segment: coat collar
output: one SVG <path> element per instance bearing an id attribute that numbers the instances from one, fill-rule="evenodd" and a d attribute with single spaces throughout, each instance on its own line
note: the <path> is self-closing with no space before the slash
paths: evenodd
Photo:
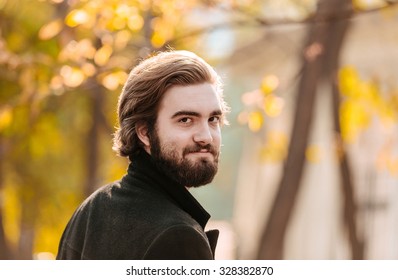
<path id="1" fill-rule="evenodd" d="M 136 156 L 130 158 L 131 162 L 129 165 L 127 174 L 123 179 L 127 181 L 131 185 L 135 178 L 146 181 L 150 187 L 162 190 L 168 194 L 174 201 L 181 208 L 200 224 L 200 226 L 204 229 L 210 217 L 209 213 L 207 212 L 185 187 L 179 184 L 171 178 L 165 175 L 162 171 L 158 169 L 153 161 L 153 159 L 149 154 L 144 151 L 140 151 Z"/>

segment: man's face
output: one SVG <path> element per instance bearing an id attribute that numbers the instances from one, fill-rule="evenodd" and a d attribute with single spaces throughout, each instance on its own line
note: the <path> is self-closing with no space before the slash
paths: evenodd
<path id="1" fill-rule="evenodd" d="M 174 86 L 167 90 L 160 104 L 155 128 L 149 132 L 150 152 L 159 167 L 168 175 L 181 184 L 188 187 L 196 187 L 207 184 L 213 180 L 218 168 L 218 160 L 220 151 L 221 137 L 220 127 L 222 119 L 222 113 L 219 98 L 215 90 L 214 86 L 209 83 L 204 83 L 200 84 L 187 86 Z"/>

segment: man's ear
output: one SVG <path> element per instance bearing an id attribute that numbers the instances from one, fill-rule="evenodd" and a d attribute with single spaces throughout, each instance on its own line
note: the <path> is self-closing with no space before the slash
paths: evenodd
<path id="1" fill-rule="evenodd" d="M 147 124 L 144 123 L 144 122 L 141 122 L 137 123 L 135 128 L 138 137 L 142 143 L 146 151 L 149 152 L 150 148 L 150 143 L 148 133 L 148 129 Z"/>

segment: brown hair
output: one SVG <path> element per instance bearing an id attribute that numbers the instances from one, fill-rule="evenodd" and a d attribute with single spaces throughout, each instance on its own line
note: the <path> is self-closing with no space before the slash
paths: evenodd
<path id="1" fill-rule="evenodd" d="M 115 133 L 113 149 L 121 156 L 131 156 L 138 152 L 141 145 L 141 143 L 136 133 L 136 124 L 139 122 L 145 122 L 149 130 L 153 128 L 156 122 L 158 107 L 163 95 L 171 86 L 176 85 L 184 86 L 208 82 L 216 86 L 216 90 L 219 96 L 223 113 L 228 112 L 228 107 L 223 99 L 221 79 L 210 65 L 192 52 L 184 51 L 169 51 L 163 52 L 144 60 L 131 71 L 119 98 L 118 107 L 118 111 L 119 127 Z"/>

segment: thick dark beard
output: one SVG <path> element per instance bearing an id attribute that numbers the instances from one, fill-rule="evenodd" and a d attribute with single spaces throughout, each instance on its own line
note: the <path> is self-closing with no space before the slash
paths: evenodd
<path id="1" fill-rule="evenodd" d="M 218 162 L 219 154 L 217 150 L 210 144 L 203 146 L 198 145 L 185 148 L 183 152 L 183 158 L 179 160 L 177 151 L 167 151 L 166 147 L 161 147 L 160 141 L 155 128 L 149 136 L 150 144 L 150 149 L 151 155 L 157 167 L 167 175 L 181 185 L 188 187 L 197 187 L 205 185 L 212 181 L 218 170 Z M 191 152 L 199 151 L 202 149 L 207 149 L 214 155 L 214 163 L 205 158 L 197 162 L 192 162 L 184 156 Z"/>

